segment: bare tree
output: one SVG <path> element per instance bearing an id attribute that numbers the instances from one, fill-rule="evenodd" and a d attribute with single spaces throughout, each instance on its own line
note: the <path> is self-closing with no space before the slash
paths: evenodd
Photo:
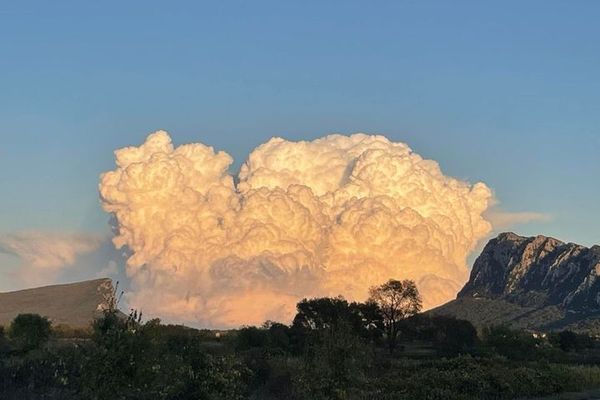
<path id="1" fill-rule="evenodd" d="M 383 317 L 384 327 L 388 342 L 390 354 L 395 349 L 400 327 L 400 321 L 417 313 L 422 309 L 422 302 L 421 297 L 414 281 L 410 280 L 391 280 L 379 286 L 372 287 L 369 292 L 370 296 L 369 300 L 375 302 L 379 307 Z"/>

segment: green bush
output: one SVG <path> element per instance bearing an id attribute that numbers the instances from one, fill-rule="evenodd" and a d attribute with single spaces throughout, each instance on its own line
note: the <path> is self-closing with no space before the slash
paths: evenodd
<path id="1" fill-rule="evenodd" d="M 51 322 L 46 318 L 36 314 L 19 314 L 10 325 L 9 336 L 21 350 L 27 351 L 35 349 L 40 347 L 48 341 L 51 333 Z"/>

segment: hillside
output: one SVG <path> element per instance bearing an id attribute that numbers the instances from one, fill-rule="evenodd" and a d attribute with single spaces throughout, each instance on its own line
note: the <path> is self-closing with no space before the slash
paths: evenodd
<path id="1" fill-rule="evenodd" d="M 430 311 L 431 314 L 448 315 L 468 320 L 478 327 L 489 325 L 509 324 L 515 327 L 536 330 L 574 329 L 600 333 L 600 257 L 600 246 L 586 247 L 544 236 L 524 237 L 511 233 L 504 233 L 489 241 L 475 262 L 468 282 L 458 294 L 457 299 Z"/>
<path id="2" fill-rule="evenodd" d="M 55 325 L 64 324 L 74 327 L 85 327 L 99 314 L 108 297 L 114 292 L 111 279 L 97 279 L 83 282 L 48 286 L 10 292 L 0 293 L 0 325 L 7 326 L 19 313 L 36 313 L 49 318 Z"/>

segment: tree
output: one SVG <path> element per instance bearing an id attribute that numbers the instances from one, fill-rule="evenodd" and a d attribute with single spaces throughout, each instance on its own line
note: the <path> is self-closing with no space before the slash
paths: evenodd
<path id="1" fill-rule="evenodd" d="M 387 339 L 390 353 L 393 353 L 396 346 L 401 321 L 406 318 L 416 314 L 422 309 L 422 300 L 414 281 L 408 280 L 390 280 L 380 286 L 372 287 L 369 292 L 370 296 L 368 300 L 377 304 L 383 317 L 383 324 Z"/>
<path id="2" fill-rule="evenodd" d="M 364 303 L 354 302 L 350 304 L 350 306 L 356 316 L 357 315 L 360 320 L 360 327 L 359 332 L 360 336 L 369 341 L 374 343 L 378 343 L 382 336 L 382 333 L 384 329 L 384 319 L 378 304 L 373 301 L 367 301 Z"/>
<path id="3" fill-rule="evenodd" d="M 10 327 L 9 335 L 19 346 L 22 350 L 29 351 L 41 347 L 49 339 L 51 332 L 51 323 L 48 319 L 37 314 L 19 314 L 13 321 Z"/>
<path id="4" fill-rule="evenodd" d="M 297 304 L 297 312 L 292 325 L 308 330 L 319 330 L 331 327 L 341 321 L 350 321 L 357 318 L 353 314 L 348 303 L 342 296 L 334 298 L 327 297 L 310 299 L 304 299 Z"/>
<path id="5" fill-rule="evenodd" d="M 379 338 L 383 324 L 383 318 L 380 312 L 378 305 L 373 302 L 359 303 L 355 302 L 349 303 L 341 296 L 334 298 L 326 298 L 304 299 L 296 305 L 298 312 L 295 317 L 292 326 L 292 330 L 300 337 L 308 333 L 331 328 L 341 324 L 347 325 L 354 334 L 367 341 L 375 341 Z"/>
<path id="6" fill-rule="evenodd" d="M 263 329 L 253 326 L 247 326 L 239 329 L 235 338 L 235 347 L 237 351 L 242 351 L 257 347 L 260 348 L 264 348 L 268 346 L 269 338 L 269 330 Z"/>
<path id="7" fill-rule="evenodd" d="M 269 334 L 269 343 L 270 347 L 274 348 L 279 349 L 286 352 L 290 350 L 290 343 L 291 329 L 286 325 L 276 322 L 270 321 L 266 321 L 263 325 L 264 329 L 268 330 Z"/>

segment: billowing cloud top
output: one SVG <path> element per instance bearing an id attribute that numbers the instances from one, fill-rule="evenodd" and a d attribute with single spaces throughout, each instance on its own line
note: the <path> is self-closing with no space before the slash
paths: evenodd
<path id="1" fill-rule="evenodd" d="M 115 151 L 117 168 L 102 175 L 99 190 L 104 209 L 116 217 L 118 234 L 114 239 L 115 246 L 127 246 L 132 254 L 128 261 L 127 273 L 132 279 L 133 290 L 129 303 L 167 319 L 204 325 L 225 327 L 260 323 L 267 319 L 290 320 L 296 302 L 303 297 L 341 294 L 350 299 L 365 299 L 369 287 L 392 278 L 410 278 L 417 282 L 428 308 L 451 299 L 467 278 L 466 257 L 476 243 L 490 231 L 491 226 L 481 215 L 492 202 L 492 192 L 483 182 L 473 185 L 444 175 L 436 162 L 423 159 L 404 144 L 391 142 L 386 137 L 355 134 L 350 136 L 332 135 L 309 142 L 293 142 L 275 137 L 254 150 L 242 166 L 236 183 L 228 170 L 233 160 L 229 155 L 202 144 L 189 144 L 174 148 L 167 132 L 159 131 L 150 135 L 141 147 L 128 147 Z"/>

